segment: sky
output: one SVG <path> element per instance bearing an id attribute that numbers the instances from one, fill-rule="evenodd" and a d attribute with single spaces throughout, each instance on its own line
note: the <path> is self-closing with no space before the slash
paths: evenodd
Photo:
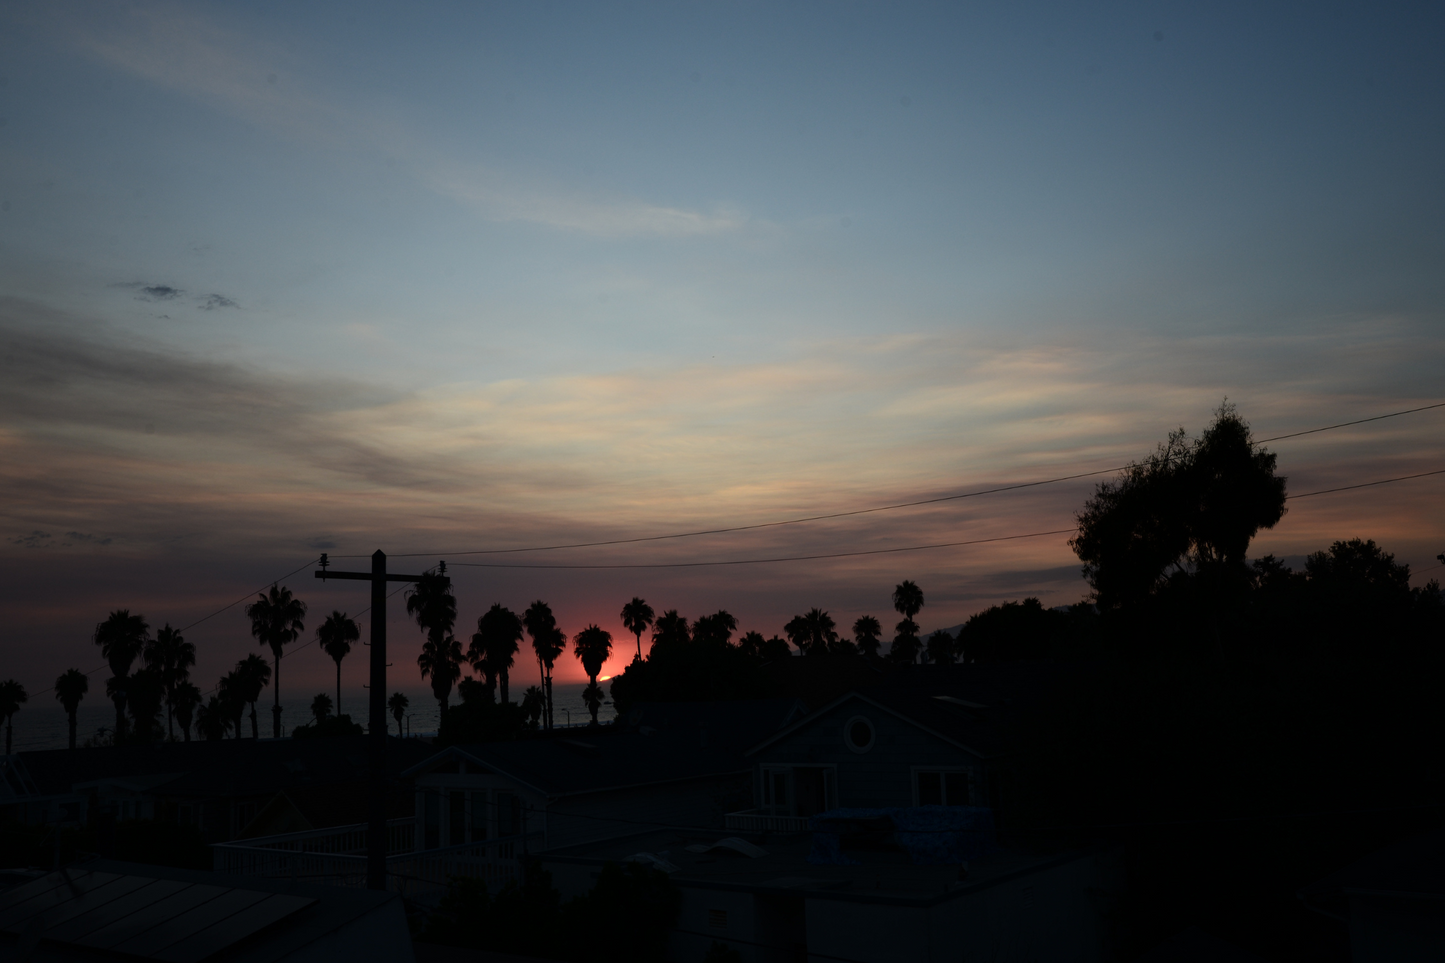
<path id="1" fill-rule="evenodd" d="M 365 586 L 312 578 L 319 552 L 356 569 L 379 547 L 405 572 L 449 561 L 465 633 L 488 605 L 549 601 L 569 635 L 594 622 L 615 634 L 618 672 L 635 646 L 618 614 L 633 595 L 694 618 L 724 608 L 766 636 L 815 605 L 846 626 L 863 613 L 892 623 L 891 588 L 907 577 L 924 589 L 923 629 L 954 625 L 991 604 L 1032 595 L 1059 606 L 1088 594 L 1065 531 L 1101 476 L 915 507 L 748 531 L 579 549 L 483 553 L 756 525 L 1116 468 L 1146 454 L 1176 426 L 1198 433 L 1227 397 L 1262 439 L 1445 401 L 1445 59 L 1445 13 L 1430 4 L 689 4 L 10 3 L 0 7 L 0 671 L 42 693 L 65 668 L 102 665 L 91 631 L 114 608 L 187 627 L 281 578 L 313 613 L 281 676 L 293 713 L 334 680 L 334 665 L 308 640 L 326 612 L 366 607 Z M 1293 562 L 1344 537 L 1374 538 L 1426 580 L 1445 546 L 1442 477 L 1300 498 L 1251 548 Z M 1444 468 L 1445 408 L 1271 443 L 1294 495 Z M 254 646 L 239 605 L 189 627 L 203 690 Z M 394 597 L 389 612 L 394 687 L 425 692 L 413 664 L 422 639 Z M 858 552 L 882 553 L 756 564 L 694 565 Z M 343 664 L 349 689 L 366 681 L 359 654 Z M 536 680 L 524 651 L 512 685 Z M 559 677 L 582 677 L 569 653 Z"/>

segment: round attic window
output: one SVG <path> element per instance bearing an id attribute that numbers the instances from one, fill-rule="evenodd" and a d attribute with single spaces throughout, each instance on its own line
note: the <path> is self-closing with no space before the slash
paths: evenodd
<path id="1" fill-rule="evenodd" d="M 860 716 L 855 716 L 848 720 L 844 728 L 845 743 L 852 751 L 861 753 L 866 752 L 873 747 L 875 740 L 875 729 L 867 718 Z"/>

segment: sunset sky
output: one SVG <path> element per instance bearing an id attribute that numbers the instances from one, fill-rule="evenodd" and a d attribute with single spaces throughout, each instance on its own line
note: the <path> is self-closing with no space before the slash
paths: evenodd
<path id="1" fill-rule="evenodd" d="M 41 691 L 65 668 L 101 666 L 90 632 L 115 607 L 185 626 L 281 576 L 312 608 L 306 637 L 330 610 L 365 608 L 364 585 L 315 582 L 308 561 L 324 550 L 349 568 L 380 547 L 405 571 L 449 560 L 466 636 L 487 605 L 549 600 L 569 635 L 594 620 L 616 636 L 618 672 L 634 646 L 617 613 L 633 594 L 693 617 L 725 608 L 767 636 L 815 605 L 846 626 L 866 612 L 891 625 L 890 589 L 910 577 L 925 590 L 924 630 L 956 624 L 989 604 L 1033 594 L 1056 606 L 1088 593 L 1064 535 L 899 553 L 748 565 L 600 569 L 462 566 L 660 565 L 867 551 L 1066 529 L 1099 477 L 907 509 L 754 531 L 597 548 L 487 555 L 465 553 L 715 529 L 851 510 L 1116 467 L 1144 455 L 1175 426 L 1199 432 L 1226 396 L 1264 438 L 1445 401 L 1445 19 L 1438 5 L 1080 4 L 85 4 L 20 2 L 0 6 L 0 670 Z M 1337 538 L 1372 537 L 1429 579 L 1445 546 L 1445 475 L 1298 500 L 1251 551 L 1301 559 Z M 1294 494 L 1445 468 L 1445 408 L 1270 444 Z M 239 606 L 190 629 L 203 691 L 253 647 Z M 314 644 L 283 664 L 288 726 L 335 670 Z M 421 638 L 392 600 L 393 688 L 424 691 L 413 662 Z M 346 663 L 348 688 L 366 681 L 360 654 Z M 512 690 L 536 678 L 524 649 Z M 582 677 L 569 652 L 561 677 Z"/>

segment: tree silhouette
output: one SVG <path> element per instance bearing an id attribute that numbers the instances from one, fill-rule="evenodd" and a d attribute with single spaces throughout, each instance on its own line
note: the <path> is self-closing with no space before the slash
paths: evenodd
<path id="1" fill-rule="evenodd" d="M 261 657 L 253 653 L 237 663 L 235 671 L 239 687 L 236 693 L 243 703 L 249 703 L 251 708 L 250 715 L 253 739 L 259 739 L 256 705 L 272 675 L 272 669 Z M 275 738 L 280 738 L 278 727 Z"/>
<path id="2" fill-rule="evenodd" d="M 654 653 L 657 647 L 662 646 L 686 645 L 690 640 L 688 621 L 674 609 L 666 611 L 655 619 L 652 634 Z"/>
<path id="3" fill-rule="evenodd" d="M 313 699 L 310 708 L 313 717 L 317 725 L 323 723 L 333 710 L 333 703 L 330 697 L 324 693 L 318 693 Z"/>
<path id="4" fill-rule="evenodd" d="M 189 671 L 195 665 L 196 653 L 194 644 L 186 641 L 179 632 L 167 623 L 157 633 L 155 639 L 145 645 L 143 655 L 145 664 L 159 673 L 165 696 L 167 736 L 173 740 L 172 714 L 173 697 L 177 686 L 189 680 Z"/>
<path id="5" fill-rule="evenodd" d="M 725 610 L 720 610 L 714 614 L 701 617 L 693 622 L 692 629 L 692 641 L 724 645 L 728 644 L 737 628 L 737 619 Z"/>
<path id="6" fill-rule="evenodd" d="M 13 717 L 28 700 L 28 695 L 23 685 L 15 679 L 8 679 L 0 682 L 0 715 L 4 720 L 6 728 L 6 756 L 12 755 Z"/>
<path id="7" fill-rule="evenodd" d="M 766 642 L 761 633 L 754 631 L 749 631 L 740 639 L 738 647 L 743 653 L 752 657 L 761 659 Z"/>
<path id="8" fill-rule="evenodd" d="M 937 664 L 952 664 L 955 660 L 955 638 L 945 630 L 940 629 L 931 634 L 927 641 L 925 650 L 927 661 Z"/>
<path id="9" fill-rule="evenodd" d="M 404 731 L 402 725 L 403 719 L 409 704 L 409 698 L 403 693 L 398 691 L 393 693 L 388 702 L 388 706 L 398 726 L 398 737 L 404 737 Z"/>
<path id="10" fill-rule="evenodd" d="M 545 696 L 541 687 L 537 686 L 530 686 L 525 690 L 521 704 L 521 709 L 529 728 L 536 729 L 545 706 Z"/>
<path id="11" fill-rule="evenodd" d="M 827 612 L 814 607 L 802 617 L 805 625 L 809 642 L 808 654 L 813 655 L 827 654 L 837 641 L 834 621 Z"/>
<path id="12" fill-rule="evenodd" d="M 213 694 L 207 703 L 198 707 L 196 717 L 198 733 L 209 742 L 222 739 L 229 724 L 228 709 L 219 696 Z"/>
<path id="13" fill-rule="evenodd" d="M 128 679 L 126 685 L 128 711 L 134 724 L 133 739 L 149 743 L 161 731 L 159 719 L 165 705 L 165 689 L 161 670 L 151 665 L 134 672 Z"/>
<path id="14" fill-rule="evenodd" d="M 920 588 L 910 580 L 905 580 L 895 587 L 892 598 L 895 610 L 905 617 L 896 625 L 896 634 L 890 648 L 889 659 L 903 663 L 914 663 L 921 647 L 918 636 L 919 628 L 912 618 L 925 606 L 924 597 Z"/>
<path id="15" fill-rule="evenodd" d="M 565 650 L 566 636 L 558 627 L 551 609 L 543 600 L 535 600 L 524 613 L 522 619 L 538 660 L 545 702 L 545 727 L 551 729 L 554 724 L 552 674 L 556 658 Z M 648 618 L 652 617 L 649 609 Z"/>
<path id="16" fill-rule="evenodd" d="M 406 610 L 430 642 L 440 644 L 453 633 L 457 615 L 455 598 L 451 591 L 450 579 L 439 572 L 427 572 L 406 592 Z"/>
<path id="17" fill-rule="evenodd" d="M 196 710 L 202 703 L 202 695 L 198 687 L 193 683 L 186 681 L 177 685 L 171 697 L 171 703 L 176 721 L 182 728 L 183 738 L 186 743 L 191 741 L 190 727 Z"/>
<path id="18" fill-rule="evenodd" d="M 437 642 L 428 639 L 423 645 L 417 661 L 423 679 L 430 679 L 433 693 L 439 704 L 441 715 L 445 715 L 451 690 L 462 675 L 461 665 L 463 658 L 460 642 L 453 637 L 448 636 Z"/>
<path id="19" fill-rule="evenodd" d="M 880 638 L 883 631 L 878 619 L 870 615 L 865 615 L 858 618 L 853 624 L 854 642 L 857 649 L 864 655 L 870 658 L 876 658 L 880 645 Z"/>
<path id="20" fill-rule="evenodd" d="M 594 624 L 590 624 L 578 634 L 573 642 L 576 657 L 580 660 L 590 680 L 590 685 L 584 693 L 592 718 L 592 725 L 598 725 L 598 710 L 602 702 L 601 689 L 597 682 L 597 677 L 611 653 L 612 643 L 611 634 Z"/>
<path id="21" fill-rule="evenodd" d="M 281 738 L 281 708 L 279 700 L 279 668 L 284 646 L 295 641 L 304 629 L 305 603 L 294 597 L 289 589 L 274 584 L 268 592 L 260 595 L 259 599 L 246 607 L 245 614 L 251 621 L 251 633 L 260 644 L 269 646 L 274 656 L 273 738 Z M 254 699 L 248 699 L 252 704 L 253 730 L 256 725 Z"/>
<path id="22" fill-rule="evenodd" d="M 496 602 L 477 620 L 478 631 L 472 643 L 483 653 L 486 666 L 499 682 L 501 703 L 509 702 L 509 672 L 523 636 L 523 622 L 513 611 Z"/>
<path id="23" fill-rule="evenodd" d="M 67 712 L 69 727 L 69 749 L 75 749 L 77 745 L 77 711 L 80 703 L 88 692 L 89 684 L 88 676 L 79 669 L 71 668 L 57 678 L 54 687 L 55 697 L 63 706 Z"/>
<path id="24" fill-rule="evenodd" d="M 131 615 L 128 609 L 113 610 L 105 621 L 97 625 L 93 637 L 94 644 L 100 647 L 103 657 L 107 659 L 112 675 L 107 684 L 107 695 L 115 705 L 116 716 L 115 743 L 124 741 L 126 726 L 126 678 L 135 659 L 140 656 L 149 637 L 149 628 L 142 615 Z"/>
<path id="25" fill-rule="evenodd" d="M 212 700 L 224 724 L 222 736 L 225 728 L 233 728 L 237 740 L 242 737 L 242 719 L 245 709 L 245 681 L 239 670 L 234 669 L 219 679 L 217 690 L 217 696 Z"/>
<path id="26" fill-rule="evenodd" d="M 784 625 L 783 630 L 789 641 L 805 655 L 809 654 L 809 648 L 811 640 L 811 630 L 805 617 L 801 615 L 796 615 Z"/>
<path id="27" fill-rule="evenodd" d="M 640 661 L 642 657 L 640 645 L 641 634 L 653 623 L 655 614 L 653 610 L 642 598 L 634 596 L 632 600 L 624 605 L 621 612 L 621 620 L 625 628 L 636 636 L 637 650 L 637 657 Z"/>
<path id="28" fill-rule="evenodd" d="M 352 644 L 360 639 L 360 632 L 358 624 L 344 612 L 334 610 L 317 629 L 317 638 L 324 652 L 336 662 L 336 704 L 338 711 L 341 704 L 341 667 L 343 659 L 349 654 Z"/>

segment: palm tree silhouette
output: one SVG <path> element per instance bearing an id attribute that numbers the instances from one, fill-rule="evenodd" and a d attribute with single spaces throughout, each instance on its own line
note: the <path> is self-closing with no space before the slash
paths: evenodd
<path id="1" fill-rule="evenodd" d="M 6 756 L 12 755 L 13 717 L 28 700 L 28 695 L 23 685 L 15 679 L 7 679 L 0 683 L 0 716 L 4 719 L 6 727 Z"/>
<path id="2" fill-rule="evenodd" d="M 318 693 L 312 701 L 310 709 L 317 725 L 322 724 L 331 713 L 333 708 L 333 704 L 331 698 L 324 693 Z"/>
<path id="3" fill-rule="evenodd" d="M 621 617 L 622 623 L 627 630 L 634 633 L 637 643 L 637 658 L 640 662 L 642 656 L 640 645 L 641 634 L 654 622 L 654 611 L 642 598 L 634 596 L 632 600 L 624 605 L 621 611 Z"/>
<path id="4" fill-rule="evenodd" d="M 198 687 L 190 681 L 178 683 L 171 697 L 171 703 L 176 721 L 182 728 L 183 738 L 186 743 L 191 741 L 190 727 L 195 713 L 202 704 L 202 695 Z"/>
<path id="5" fill-rule="evenodd" d="M 652 638 L 654 649 L 659 645 L 666 646 L 689 643 L 690 639 L 688 620 L 674 609 L 665 611 L 662 615 L 658 616 L 653 626 Z"/>
<path id="6" fill-rule="evenodd" d="M 854 640 L 857 649 L 869 658 L 876 658 L 880 645 L 880 640 L 882 628 L 878 619 L 870 615 L 865 615 L 858 618 L 853 625 Z"/>
<path id="7" fill-rule="evenodd" d="M 905 617 L 896 627 L 896 635 L 890 649 L 890 658 L 903 663 L 911 663 L 916 660 L 920 647 L 918 636 L 919 629 L 913 618 L 924 606 L 924 597 L 920 588 L 910 580 L 905 580 L 895 587 L 892 598 L 895 610 Z"/>
<path id="8" fill-rule="evenodd" d="M 524 718 L 528 721 L 529 727 L 535 729 L 545 707 L 545 696 L 540 686 L 529 686 L 525 691 L 521 702 L 521 706 Z"/>
<path id="9" fill-rule="evenodd" d="M 225 728 L 232 728 L 237 739 L 242 738 L 242 724 L 241 720 L 245 710 L 245 681 L 239 669 L 234 669 L 219 680 L 216 697 L 212 700 L 223 724 L 222 736 Z"/>
<path id="10" fill-rule="evenodd" d="M 393 693 L 388 702 L 388 706 L 398 726 L 398 737 L 404 737 L 404 732 L 402 728 L 402 721 L 410 702 L 406 695 L 399 691 Z"/>
<path id="11" fill-rule="evenodd" d="M 252 623 L 251 633 L 259 643 L 269 646 L 274 655 L 275 683 L 273 710 L 273 738 L 281 738 L 281 707 L 279 701 L 279 666 L 284 646 L 295 641 L 304 629 L 304 618 L 307 608 L 304 602 L 294 597 L 289 589 L 274 584 L 268 592 L 260 595 L 258 600 L 247 606 L 245 613 Z M 255 713 L 254 700 L 246 700 L 252 702 L 253 729 L 255 726 Z"/>
<path id="12" fill-rule="evenodd" d="M 352 643 L 358 641 L 360 636 L 359 627 L 356 622 L 341 611 L 334 610 L 318 629 L 316 635 L 324 652 L 336 662 L 336 706 L 339 714 L 341 702 L 341 662 L 350 652 Z"/>
<path id="13" fill-rule="evenodd" d="M 814 607 L 802 617 L 804 621 L 809 641 L 808 655 L 825 655 L 835 647 L 838 640 L 834 621 L 827 612 Z"/>
<path id="14" fill-rule="evenodd" d="M 611 653 L 612 643 L 611 634 L 594 624 L 590 624 L 579 633 L 574 640 L 575 655 L 581 662 L 590 679 L 589 687 L 584 692 L 584 698 L 587 702 L 592 718 L 592 725 L 599 725 L 597 717 L 602 700 L 601 695 L 602 691 L 597 682 L 597 677 Z"/>
<path id="15" fill-rule="evenodd" d="M 168 623 L 158 631 L 154 640 L 146 644 L 143 654 L 145 664 L 159 672 L 164 691 L 167 710 L 167 736 L 173 740 L 172 705 L 176 687 L 189 680 L 189 670 L 195 665 L 196 655 L 194 644 L 186 641 L 179 632 Z"/>
<path id="16" fill-rule="evenodd" d="M 946 631 L 941 629 L 936 631 L 928 638 L 925 649 L 927 660 L 936 664 L 952 664 L 955 660 L 955 638 Z"/>
<path id="17" fill-rule="evenodd" d="M 453 637 L 447 636 L 439 642 L 425 641 L 417 661 L 423 679 L 430 679 L 433 692 L 438 701 L 442 718 L 446 714 L 450 691 L 462 674 L 461 665 L 463 658 L 460 642 Z"/>
<path id="18" fill-rule="evenodd" d="M 545 728 L 553 729 L 552 672 L 556 658 L 565 650 L 566 636 L 557 625 L 549 605 L 540 599 L 533 602 L 523 614 L 522 620 L 538 659 L 545 704 Z"/>
<path id="19" fill-rule="evenodd" d="M 494 603 L 488 611 L 478 618 L 478 632 L 473 638 L 473 644 L 481 648 L 489 672 L 495 675 L 500 687 L 500 701 L 506 704 L 509 700 L 509 672 L 523 636 L 523 622 L 515 613 L 498 603 Z"/>
<path id="20" fill-rule="evenodd" d="M 196 722 L 198 731 L 208 742 L 224 738 L 225 731 L 228 726 L 228 709 L 219 696 L 212 695 L 207 704 L 198 706 Z"/>
<path id="21" fill-rule="evenodd" d="M 155 667 L 147 666 L 131 674 L 126 684 L 126 695 L 128 708 L 134 727 L 132 738 L 147 743 L 157 735 L 159 727 L 158 718 L 165 706 L 165 690 L 161 671 Z"/>
<path id="22" fill-rule="evenodd" d="M 720 610 L 716 613 L 696 619 L 692 626 L 692 639 L 696 642 L 706 641 L 724 645 L 728 644 L 737 627 L 737 619 L 725 610 Z"/>
<path id="23" fill-rule="evenodd" d="M 799 649 L 805 655 L 810 654 L 811 636 L 811 628 L 803 615 L 796 615 L 784 625 L 783 630 L 789 641 Z"/>
<path id="24" fill-rule="evenodd" d="M 253 653 L 237 663 L 235 671 L 239 685 L 237 693 L 242 702 L 249 703 L 251 707 L 250 716 L 254 740 L 259 738 L 256 703 L 264 692 L 267 683 L 271 681 L 272 669 L 259 655 Z M 279 716 L 274 716 L 278 721 L 274 738 L 280 738 L 279 727 Z"/>
<path id="25" fill-rule="evenodd" d="M 77 711 L 80 703 L 88 692 L 89 684 L 88 676 L 79 669 L 71 668 L 57 678 L 54 686 L 55 698 L 61 702 L 67 713 L 69 725 L 69 749 L 75 749 L 77 744 Z"/>
<path id="26" fill-rule="evenodd" d="M 126 728 L 125 709 L 126 705 L 125 682 L 134 661 L 142 652 L 145 643 L 149 638 L 149 628 L 142 615 L 131 615 L 128 609 L 113 610 L 104 622 L 97 624 L 93 637 L 94 643 L 99 646 L 111 669 L 112 676 L 107 683 L 107 695 L 114 702 L 116 714 L 115 743 L 123 742 Z"/>

